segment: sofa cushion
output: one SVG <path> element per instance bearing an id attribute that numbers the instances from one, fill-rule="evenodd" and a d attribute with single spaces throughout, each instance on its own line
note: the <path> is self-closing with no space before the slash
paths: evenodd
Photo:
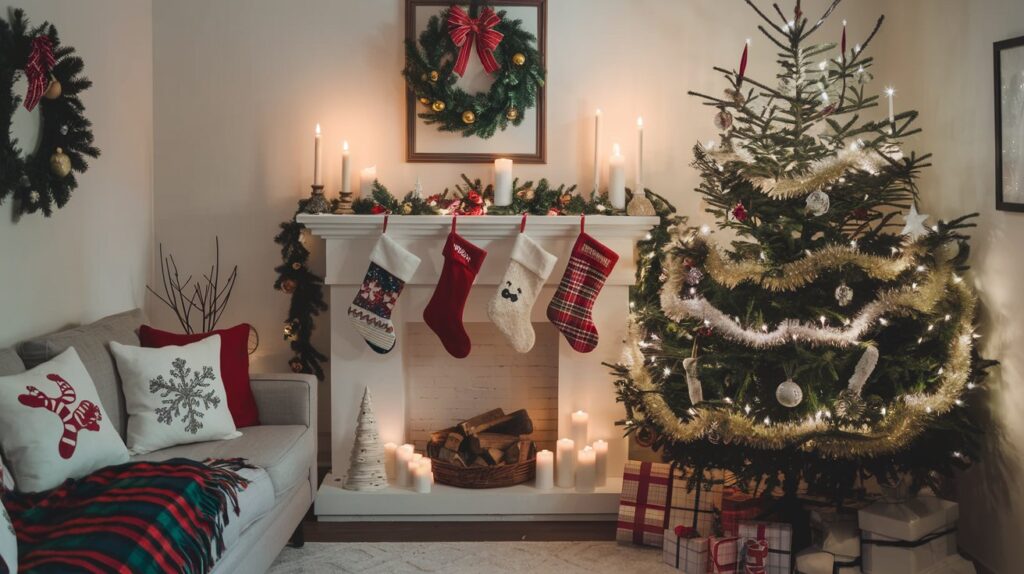
<path id="1" fill-rule="evenodd" d="M 237 439 L 204 442 L 172 447 L 132 457 L 132 460 L 160 461 L 178 457 L 201 461 L 210 458 L 244 458 L 251 464 L 265 469 L 271 478 L 276 496 L 288 491 L 301 481 L 309 479 L 309 470 L 313 464 L 314 452 L 314 440 L 313 431 L 302 425 L 265 425 L 238 429 L 243 435 Z"/>
<path id="2" fill-rule="evenodd" d="M 0 349 L 0 376 L 22 373 L 25 369 L 21 359 L 13 348 Z"/>
<path id="3" fill-rule="evenodd" d="M 114 341 L 128 345 L 140 345 L 136 330 L 146 320 L 141 310 L 137 309 L 106 317 L 90 324 L 33 339 L 20 344 L 17 350 L 26 368 L 30 369 L 57 356 L 69 347 L 75 347 L 95 385 L 103 406 L 116 430 L 124 437 L 127 420 L 124 398 L 121 392 L 121 381 L 113 358 L 108 347 L 109 342 Z"/>
<path id="4" fill-rule="evenodd" d="M 239 514 L 235 515 L 233 509 L 229 507 L 229 520 L 223 531 L 223 541 L 227 550 L 231 549 L 238 541 L 244 531 L 251 525 L 270 511 L 275 503 L 275 495 L 273 483 L 266 471 L 260 468 L 253 469 L 241 469 L 238 474 L 249 481 L 248 487 L 238 492 L 238 500 Z"/>

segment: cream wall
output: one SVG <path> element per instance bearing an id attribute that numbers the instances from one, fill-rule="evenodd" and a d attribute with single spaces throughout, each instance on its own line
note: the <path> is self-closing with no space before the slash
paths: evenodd
<path id="1" fill-rule="evenodd" d="M 923 131 L 915 146 L 934 153 L 934 167 L 926 170 L 921 182 L 925 211 L 945 217 L 977 211 L 981 213 L 974 236 L 972 262 L 986 308 L 983 348 L 986 355 L 1003 363 L 990 380 L 990 406 L 993 414 L 984 461 L 958 479 L 961 507 L 960 540 L 963 547 L 995 572 L 1020 572 L 1019 543 L 1024 525 L 1024 392 L 1024 353 L 1020 344 L 1024 331 L 1024 307 L 1019 290 L 1024 281 L 1020 250 L 1024 240 L 1024 214 L 995 211 L 995 199 L 992 42 L 1024 35 L 1024 4 L 1018 0 L 915 0 L 889 3 L 890 27 L 909 31 L 911 35 L 889 54 L 900 77 L 897 86 L 900 105 L 919 109 Z"/>
<path id="2" fill-rule="evenodd" d="M 281 370 L 291 355 L 279 333 L 289 304 L 286 296 L 271 289 L 280 255 L 272 239 L 280 222 L 290 217 L 299 198 L 308 193 L 312 175 L 312 130 L 317 121 L 323 124 L 327 189 L 335 193 L 340 186 L 340 153 L 343 139 L 350 141 L 355 168 L 376 164 L 383 183 L 398 194 L 411 189 L 418 175 L 429 193 L 458 182 L 460 173 L 489 179 L 490 169 L 482 165 L 405 164 L 405 88 L 400 72 L 403 66 L 404 4 L 401 0 L 309 0 L 285 3 L 275 0 L 181 0 L 154 3 L 156 237 L 184 268 L 197 269 L 211 260 L 214 236 L 221 235 L 222 261 L 240 265 L 239 282 L 222 324 L 255 323 L 262 337 L 253 369 Z M 646 185 L 669 197 L 682 211 L 700 217 L 695 172 L 689 166 L 692 144 L 714 137 L 713 112 L 685 93 L 691 89 L 719 95 L 725 84 L 710 66 L 737 66 L 745 37 L 753 37 L 750 73 L 773 74 L 774 47 L 756 33 L 757 17 L 742 5 L 709 0 L 550 0 L 548 16 L 548 165 L 516 167 L 519 177 L 592 186 L 592 117 L 597 106 L 604 110 L 604 143 L 621 142 L 633 165 L 636 115 L 645 115 Z M 852 36 L 868 32 L 874 10 L 844 10 Z M 175 327 L 172 316 L 151 302 L 150 311 L 165 327 Z M 329 428 L 328 387 L 321 388 L 323 429 Z M 326 317 L 315 338 L 320 350 L 328 350 Z M 804 2 L 808 14 L 820 14 L 827 2 Z M 827 36 L 839 39 L 839 19 L 829 23 Z M 322 247 L 313 240 L 318 265 L 322 265 Z"/>
<path id="3" fill-rule="evenodd" d="M 47 219 L 39 215 L 26 216 L 13 223 L 10 201 L 0 209 L 0 347 L 74 323 L 87 322 L 105 315 L 143 305 L 152 249 L 152 172 L 153 110 L 152 17 L 150 1 L 121 0 L 24 0 L 12 3 L 0 2 L 5 20 L 9 6 L 22 7 L 35 24 L 48 20 L 56 25 L 63 42 L 76 48 L 85 63 L 85 72 L 96 84 L 81 95 L 103 156 L 91 162 L 91 169 L 79 178 L 79 186 L 66 206 Z"/>

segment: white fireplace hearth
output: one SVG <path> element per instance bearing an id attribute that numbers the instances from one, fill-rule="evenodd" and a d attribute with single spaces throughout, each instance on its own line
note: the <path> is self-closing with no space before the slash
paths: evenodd
<path id="1" fill-rule="evenodd" d="M 579 217 L 529 217 L 526 232 L 560 260 L 538 299 L 531 318 L 539 335 L 536 349 L 518 358 L 503 342 L 486 315 L 487 302 L 503 276 L 521 220 L 519 216 L 459 217 L 458 233 L 489 252 L 465 307 L 464 320 L 474 346 L 468 359 L 450 358 L 423 323 L 422 312 L 435 289 L 443 262 L 441 251 L 451 225 L 450 216 L 391 216 L 386 233 L 422 259 L 421 265 L 406 286 L 392 315 L 398 340 L 392 352 L 381 356 L 370 349 L 348 321 L 345 310 L 363 280 L 371 251 L 382 230 L 384 215 L 300 215 L 298 220 L 326 241 L 326 281 L 331 293 L 331 471 L 320 487 L 314 511 L 321 520 L 607 520 L 615 517 L 627 444 L 615 422 L 624 416 L 607 369 L 601 362 L 616 362 L 621 356 L 628 323 L 628 290 L 636 277 L 635 245 L 658 221 L 657 217 L 591 216 L 586 218 L 586 231 L 621 256 L 594 307 L 594 319 L 601 340 L 595 351 L 577 354 L 546 319 L 545 310 L 557 287 L 580 226 Z M 363 387 L 370 387 L 382 440 L 395 443 L 414 442 L 420 450 L 427 430 L 437 430 L 490 408 L 528 408 L 536 424 L 535 440 L 544 447 L 555 438 L 570 436 L 570 413 L 582 409 L 590 414 L 589 442 L 601 439 L 609 442 L 607 485 L 587 494 L 568 489 L 537 490 L 532 484 L 478 491 L 435 485 L 430 495 L 394 487 L 372 493 L 342 490 Z"/>

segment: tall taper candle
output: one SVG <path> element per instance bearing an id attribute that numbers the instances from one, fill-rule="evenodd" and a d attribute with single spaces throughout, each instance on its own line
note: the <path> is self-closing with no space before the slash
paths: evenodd
<path id="1" fill-rule="evenodd" d="M 588 435 L 589 415 L 585 411 L 579 410 L 571 414 L 570 438 L 574 441 L 576 445 L 584 445 L 588 444 Z"/>
<path id="2" fill-rule="evenodd" d="M 343 142 L 342 165 L 342 181 L 341 192 L 344 194 L 350 193 L 351 189 L 350 158 L 349 142 L 345 141 Z"/>
<path id="3" fill-rule="evenodd" d="M 574 441 L 568 438 L 558 439 L 556 446 L 556 485 L 562 488 L 573 488 L 575 477 L 575 465 L 576 451 Z"/>
<path id="4" fill-rule="evenodd" d="M 315 129 L 315 151 L 314 172 L 313 185 L 322 185 L 322 177 L 321 162 L 322 158 L 321 145 L 321 128 L 318 122 Z"/>
<path id="5" fill-rule="evenodd" d="M 596 482 L 597 486 L 604 486 L 607 482 L 607 466 L 608 444 L 605 440 L 597 440 L 593 443 L 593 447 L 596 457 Z"/>
<path id="6" fill-rule="evenodd" d="M 594 175 L 593 194 L 596 198 L 600 191 L 600 151 L 601 141 L 600 132 L 602 113 L 601 109 L 597 109 L 595 116 L 595 130 L 594 135 L 595 139 L 594 150 Z"/>
<path id="7" fill-rule="evenodd" d="M 494 206 L 507 206 L 511 204 L 512 200 L 513 183 L 512 176 L 513 160 L 501 158 L 494 161 Z"/>
<path id="8" fill-rule="evenodd" d="M 642 194 L 644 190 L 644 178 L 643 153 L 644 126 L 642 117 L 638 117 L 637 122 L 638 145 L 637 149 L 636 174 L 636 186 L 633 191 L 638 194 Z"/>
<path id="9" fill-rule="evenodd" d="M 609 160 L 609 179 L 608 190 L 609 200 L 613 207 L 617 209 L 625 209 L 626 202 L 625 195 L 625 159 L 621 154 L 621 150 L 619 144 L 614 144 L 613 149 L 613 153 Z"/>
<path id="10" fill-rule="evenodd" d="M 389 442 L 384 444 L 385 454 L 385 467 L 387 479 L 392 482 L 395 480 L 395 472 L 396 466 L 395 462 L 396 456 L 397 446 L 394 442 Z"/>
<path id="11" fill-rule="evenodd" d="M 577 492 L 594 492 L 596 484 L 596 459 L 594 450 L 591 446 L 587 446 L 577 452 L 577 460 L 575 480 L 575 484 Z"/>
<path id="12" fill-rule="evenodd" d="M 367 168 L 362 169 L 360 175 L 360 196 L 363 198 L 369 198 L 372 194 L 372 187 L 374 182 L 377 178 L 377 169 L 375 165 Z"/>
<path id="13" fill-rule="evenodd" d="M 894 104 L 894 97 L 895 89 L 890 86 L 885 89 L 888 101 L 888 116 L 890 128 L 890 134 L 895 133 Z"/>
<path id="14" fill-rule="evenodd" d="M 545 449 L 538 452 L 536 456 L 536 472 L 535 485 L 537 489 L 548 490 L 554 487 L 554 454 L 550 451 Z"/>

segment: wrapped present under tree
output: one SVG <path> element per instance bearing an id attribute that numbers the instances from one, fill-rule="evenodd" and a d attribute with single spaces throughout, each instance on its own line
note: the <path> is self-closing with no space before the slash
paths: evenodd
<path id="1" fill-rule="evenodd" d="M 670 464 L 633 461 L 627 461 L 624 468 L 622 492 L 620 499 L 616 538 L 619 543 L 662 547 L 667 515 L 668 500 L 672 485 L 672 470 Z"/>
<path id="2" fill-rule="evenodd" d="M 732 574 L 736 572 L 738 564 L 739 554 L 739 538 L 735 537 L 711 537 L 709 540 L 709 567 L 708 571 L 713 574 Z"/>
<path id="3" fill-rule="evenodd" d="M 771 522 L 752 522 L 744 521 L 739 524 L 739 536 L 741 556 L 745 574 L 790 574 L 792 563 L 792 528 L 790 524 Z"/>
<path id="4" fill-rule="evenodd" d="M 707 470 L 698 472 L 675 468 L 673 472 L 673 479 L 669 502 L 669 518 L 667 526 L 673 528 L 680 525 L 695 529 L 700 536 L 707 537 L 715 533 L 715 524 L 716 514 L 722 506 L 724 487 L 724 476 L 721 470 Z"/>
<path id="5" fill-rule="evenodd" d="M 709 557 L 709 538 L 701 537 L 694 528 L 683 526 L 678 526 L 673 529 L 665 529 L 664 534 L 663 559 L 664 563 L 687 574 L 704 574 L 708 573 Z"/>

